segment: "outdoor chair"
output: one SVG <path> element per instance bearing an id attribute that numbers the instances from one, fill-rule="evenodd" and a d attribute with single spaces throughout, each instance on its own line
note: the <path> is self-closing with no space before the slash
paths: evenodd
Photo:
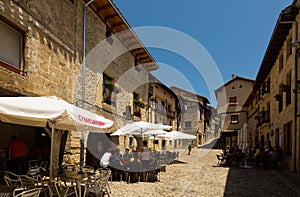
<path id="1" fill-rule="evenodd" d="M 5 171 L 4 174 L 4 179 L 8 187 L 9 186 L 16 186 L 18 187 L 22 185 L 22 183 L 19 177 L 19 175 L 17 175 L 11 172 L 7 171 Z"/>
<path id="2" fill-rule="evenodd" d="M 21 187 L 25 190 L 27 190 L 35 188 L 41 187 L 43 186 L 38 184 L 38 180 L 34 178 L 30 177 L 26 175 L 20 175 L 19 178 L 20 178 L 22 185 L 21 183 Z"/>
<path id="3" fill-rule="evenodd" d="M 107 189 L 108 183 L 108 181 L 111 176 L 111 170 L 107 168 L 103 169 L 100 169 L 96 171 L 100 173 L 96 173 L 95 178 L 94 176 L 94 181 L 85 189 L 84 196 L 88 196 L 91 192 L 92 193 L 97 196 L 102 196 L 105 194 L 107 194 L 109 197 L 109 193 Z"/>
<path id="4" fill-rule="evenodd" d="M 61 182 L 56 181 L 54 180 L 50 180 L 47 185 L 48 189 L 48 194 L 49 192 L 50 197 L 55 196 L 61 197 L 74 196 L 78 197 L 76 185 L 66 185 Z"/>
<path id="5" fill-rule="evenodd" d="M 220 165 L 224 165 L 226 161 L 226 157 L 225 157 L 221 155 L 216 154 L 218 161 L 218 163 L 216 164 Z"/>
<path id="6" fill-rule="evenodd" d="M 94 172 L 94 168 L 91 166 L 83 166 L 82 168 L 82 172 Z"/>
<path id="7" fill-rule="evenodd" d="M 42 189 L 40 188 L 32 188 L 34 189 L 26 190 L 14 196 L 17 197 L 39 197 L 39 195 Z"/>
<path id="8" fill-rule="evenodd" d="M 60 166 L 63 168 L 61 169 L 68 171 L 74 171 L 75 172 L 79 170 L 77 166 L 74 164 L 64 164 Z"/>

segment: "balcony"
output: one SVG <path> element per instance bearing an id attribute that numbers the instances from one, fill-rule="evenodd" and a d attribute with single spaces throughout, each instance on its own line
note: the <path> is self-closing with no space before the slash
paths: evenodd
<path id="1" fill-rule="evenodd" d="M 266 123 L 269 123 L 270 121 L 270 111 L 263 111 L 259 112 L 259 114 L 256 118 L 258 122 L 257 123 L 257 127 L 259 127 Z"/>
<path id="2" fill-rule="evenodd" d="M 174 119 L 175 117 L 175 111 L 169 110 L 167 110 L 167 117 L 171 119 Z"/>
<path id="3" fill-rule="evenodd" d="M 155 103 L 153 110 L 156 112 L 161 113 L 159 114 L 166 115 L 167 114 L 167 110 L 166 109 L 164 105 L 163 107 L 163 105 L 159 103 Z"/>

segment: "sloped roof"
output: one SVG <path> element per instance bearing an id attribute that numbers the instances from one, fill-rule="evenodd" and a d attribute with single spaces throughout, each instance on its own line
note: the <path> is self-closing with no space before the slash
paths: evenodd
<path id="1" fill-rule="evenodd" d="M 233 82 L 237 80 L 241 80 L 248 81 L 254 83 L 254 80 L 253 79 L 242 77 L 237 75 L 235 76 L 230 80 L 223 85 L 216 89 L 215 92 L 215 93 L 221 90 L 222 88 L 227 86 Z"/>
<path id="2" fill-rule="evenodd" d="M 293 4 L 287 7 L 283 10 L 281 12 L 279 16 L 272 35 L 268 46 L 264 56 L 255 81 L 254 89 L 258 89 L 260 88 L 260 84 L 264 82 L 269 73 L 272 68 L 285 41 L 290 29 L 292 28 L 293 22 L 296 18 L 299 12 L 299 8 L 295 6 L 297 2 L 298 1 L 294 1 Z M 283 23 L 286 22 L 288 23 Z"/>
<path id="3" fill-rule="evenodd" d="M 201 95 L 191 92 L 188 91 L 180 88 L 176 86 L 171 86 L 170 89 L 176 93 L 177 92 L 181 92 L 176 94 L 180 95 L 183 98 L 190 101 L 198 102 L 203 100 L 203 104 L 206 105 L 206 104 L 210 104 L 209 100 L 205 97 Z M 196 100 L 194 99 L 192 98 L 196 98 Z M 181 94 L 182 93 L 184 94 Z"/>
<path id="4" fill-rule="evenodd" d="M 158 69 L 158 66 L 150 54 L 139 39 L 136 34 L 132 31 L 130 26 L 122 15 L 121 13 L 115 5 L 111 0 L 94 0 L 88 5 L 107 26 L 110 32 L 114 33 L 114 34 L 118 33 L 117 35 L 120 40 L 129 51 L 135 56 L 139 63 L 143 65 L 145 69 L 149 71 Z M 87 3 L 91 0 L 83 0 Z"/>

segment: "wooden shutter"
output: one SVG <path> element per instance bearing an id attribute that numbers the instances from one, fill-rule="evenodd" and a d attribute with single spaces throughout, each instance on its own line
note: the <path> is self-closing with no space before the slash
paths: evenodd
<path id="1" fill-rule="evenodd" d="M 0 21 L 0 60 L 18 69 L 21 69 L 22 49 L 22 34 L 19 32 L 10 27 L 6 24 L 4 22 Z"/>

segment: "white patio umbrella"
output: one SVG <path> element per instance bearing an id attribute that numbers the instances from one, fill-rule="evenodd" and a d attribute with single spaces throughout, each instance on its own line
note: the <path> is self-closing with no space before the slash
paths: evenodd
<path id="1" fill-rule="evenodd" d="M 168 129 L 172 128 L 172 126 L 167 125 L 157 124 L 141 121 L 137 122 L 135 122 L 127 124 L 113 133 L 112 132 L 111 136 L 128 135 L 144 135 L 145 133 L 146 132 L 151 130 Z"/>
<path id="2" fill-rule="evenodd" d="M 155 151 L 155 139 L 156 141 L 155 137 L 158 135 L 163 135 L 168 133 L 167 131 L 159 129 L 160 130 L 151 130 L 144 132 L 144 135 L 148 136 L 152 136 L 148 138 L 151 140 L 153 140 L 153 148 Z"/>
<path id="3" fill-rule="evenodd" d="M 189 134 L 178 131 L 172 131 L 170 132 L 169 132 L 163 135 L 159 135 L 158 137 L 160 137 L 171 140 L 175 140 L 182 139 L 191 140 L 196 139 L 196 136 L 194 135 Z"/>
<path id="4" fill-rule="evenodd" d="M 160 129 L 156 130 L 149 130 L 144 132 L 144 135 L 149 135 L 147 136 L 151 135 L 154 136 L 159 135 L 163 135 L 169 133 L 167 131 Z"/>
<path id="5" fill-rule="evenodd" d="M 84 109 L 80 108 L 54 96 L 49 97 L 0 97 L 0 120 L 4 122 L 21 125 L 33 126 L 40 127 L 46 127 L 47 123 L 52 129 L 51 144 L 50 169 L 50 175 L 52 178 L 53 156 L 53 145 L 54 129 L 69 130 L 78 130 L 84 132 L 87 130 L 91 132 L 103 132 L 103 129 L 111 127 L 114 122 Z"/>

